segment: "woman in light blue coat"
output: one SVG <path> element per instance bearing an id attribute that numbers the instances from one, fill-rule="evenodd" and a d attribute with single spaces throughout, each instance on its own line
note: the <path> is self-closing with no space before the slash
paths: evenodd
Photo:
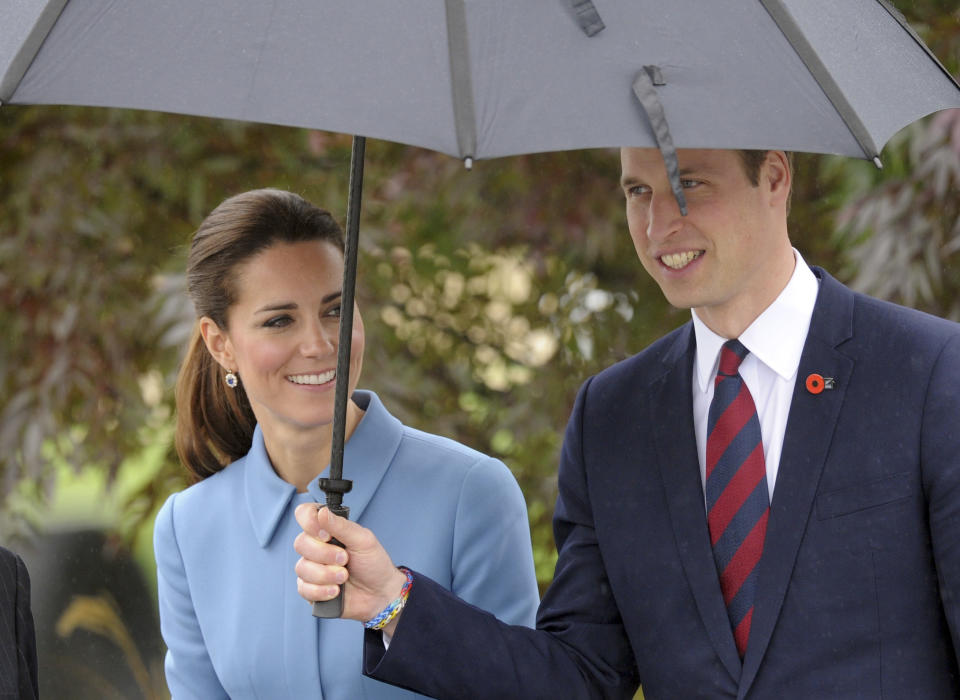
<path id="1" fill-rule="evenodd" d="M 297 591 L 295 537 L 300 531 L 292 512 L 300 503 L 325 501 L 316 479 L 325 475 L 330 456 L 343 260 L 343 234 L 331 216 L 296 195 L 276 190 L 256 190 L 227 199 L 208 216 L 193 237 L 188 262 L 188 288 L 199 320 L 177 385 L 177 450 L 196 483 L 169 498 L 158 515 L 154 535 L 162 632 L 168 648 L 165 667 L 172 698 L 319 698 L 352 700 L 419 697 L 361 675 L 362 628 L 349 621 L 315 618 Z M 515 479 L 503 463 L 448 439 L 409 428 L 392 416 L 373 392 L 355 390 L 362 363 L 364 334 L 359 312 L 354 313 L 344 469 L 354 488 L 344 498 L 352 518 L 374 531 L 398 561 L 443 583 L 459 596 L 513 624 L 532 626 L 538 601 L 525 503 Z"/>

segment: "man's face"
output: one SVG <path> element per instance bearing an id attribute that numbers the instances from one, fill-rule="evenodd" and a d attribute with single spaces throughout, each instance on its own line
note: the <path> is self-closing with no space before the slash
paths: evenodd
<path id="1" fill-rule="evenodd" d="M 689 215 L 682 216 L 672 191 L 661 154 L 657 149 L 623 148 L 621 152 L 623 187 L 629 231 L 641 262 L 673 306 L 696 309 L 701 319 L 717 333 L 731 337 L 739 333 L 774 300 L 791 276 L 794 259 L 786 232 L 785 203 L 790 177 L 783 154 L 771 151 L 761 169 L 759 186 L 750 184 L 737 151 L 716 150 L 678 150 L 681 182 L 685 193 Z"/>

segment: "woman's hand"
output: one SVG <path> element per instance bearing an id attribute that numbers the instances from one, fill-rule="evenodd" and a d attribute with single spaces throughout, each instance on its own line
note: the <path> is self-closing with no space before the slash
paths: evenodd
<path id="1" fill-rule="evenodd" d="M 387 553 L 371 531 L 347 519 L 334 515 L 325 507 L 318 508 L 318 504 L 302 504 L 295 509 L 296 520 L 303 529 L 294 542 L 294 548 L 302 556 L 295 566 L 299 594 L 309 602 L 328 600 L 336 597 L 342 584 L 344 592 L 342 617 L 365 622 L 374 617 L 398 597 L 406 579 L 405 574 L 395 566 Z M 392 633 L 396 623 L 396 618 L 383 630 L 388 634 Z M 344 544 L 343 548 L 330 543 L 331 536 Z"/>

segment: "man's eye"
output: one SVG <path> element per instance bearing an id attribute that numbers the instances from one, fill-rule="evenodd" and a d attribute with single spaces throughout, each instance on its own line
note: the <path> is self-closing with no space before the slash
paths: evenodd
<path id="1" fill-rule="evenodd" d="M 650 189 L 647 185 L 637 185 L 629 188 L 627 193 L 631 196 L 641 196 L 649 193 Z"/>
<path id="2" fill-rule="evenodd" d="M 701 184 L 699 180 L 685 179 L 681 179 L 681 186 L 685 189 L 693 188 Z"/>

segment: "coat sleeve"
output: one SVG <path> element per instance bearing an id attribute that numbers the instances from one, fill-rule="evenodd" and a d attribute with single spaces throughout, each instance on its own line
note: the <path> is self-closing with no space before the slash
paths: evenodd
<path id="1" fill-rule="evenodd" d="M 472 467 L 464 480 L 459 497 L 454 527 L 452 569 L 452 590 L 460 598 L 491 613 L 507 623 L 533 627 L 539 600 L 526 506 L 522 493 L 511 472 L 502 462 L 488 457 L 479 461 Z"/>
<path id="2" fill-rule="evenodd" d="M 38 681 L 38 667 L 34 624 L 30 601 L 31 597 L 30 580 L 25 564 L 19 555 L 15 555 L 16 565 L 16 626 L 18 665 L 18 675 L 19 693 L 21 698 L 37 698 L 39 690 Z"/>
<path id="3" fill-rule="evenodd" d="M 928 515 L 931 538 L 945 616 L 952 636 L 954 653 L 960 666 L 960 385 L 960 335 L 955 334 L 941 351 L 931 375 L 924 407 L 921 437 L 921 466 L 929 511 Z"/>
<path id="4" fill-rule="evenodd" d="M 518 697 L 533 699 L 632 698 L 637 686 L 635 667 L 620 618 L 609 590 L 594 532 L 581 449 L 581 424 L 589 382 L 580 392 L 567 431 L 561 459 L 555 527 L 559 557 L 555 579 L 540 607 L 536 630 L 506 624 L 485 611 L 467 604 L 424 576 L 416 576 L 409 600 L 386 653 L 379 634 L 366 632 L 364 672 L 375 678 L 434 697 L 468 699 Z"/>
<path id="5" fill-rule="evenodd" d="M 175 493 L 167 501 L 161 509 L 156 519 L 154 533 L 154 546 L 157 569 L 159 609 L 162 635 L 167 646 L 165 665 L 166 677 L 172 700 L 228 698 L 219 681 L 205 645 L 203 634 L 192 603 L 189 580 L 180 551 L 175 524 Z"/>

